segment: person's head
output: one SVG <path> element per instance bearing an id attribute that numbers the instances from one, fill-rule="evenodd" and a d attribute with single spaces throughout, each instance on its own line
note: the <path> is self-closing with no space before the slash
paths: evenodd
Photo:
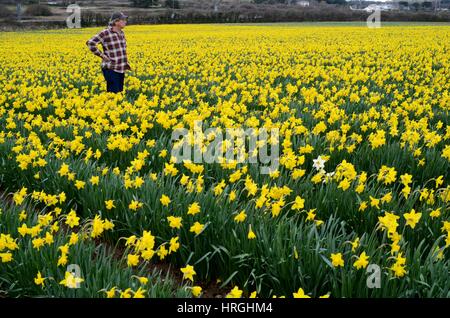
<path id="1" fill-rule="evenodd" d="M 110 21 L 110 25 L 114 27 L 114 26 L 120 29 L 123 29 L 126 25 L 128 16 L 127 16 L 121 12 L 114 12 L 111 17 Z"/>

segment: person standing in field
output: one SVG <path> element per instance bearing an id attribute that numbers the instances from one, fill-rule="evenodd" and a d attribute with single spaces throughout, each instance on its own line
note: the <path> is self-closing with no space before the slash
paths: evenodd
<path id="1" fill-rule="evenodd" d="M 130 70 L 131 68 L 128 62 L 126 48 L 126 40 L 123 30 L 127 23 L 127 19 L 128 17 L 121 12 L 116 12 L 112 14 L 108 27 L 87 41 L 86 43 L 89 49 L 96 55 L 102 58 L 101 68 L 105 79 L 107 83 L 107 91 L 117 93 L 123 91 L 125 71 Z M 96 46 L 101 43 L 103 48 L 103 52 Z"/>

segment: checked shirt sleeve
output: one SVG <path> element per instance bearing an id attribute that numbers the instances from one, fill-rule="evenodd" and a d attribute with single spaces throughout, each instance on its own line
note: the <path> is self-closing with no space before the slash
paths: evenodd
<path id="1" fill-rule="evenodd" d="M 100 32 L 100 33 L 94 36 L 86 42 L 87 45 L 90 50 L 96 55 L 100 57 L 102 57 L 103 53 L 97 47 L 99 43 L 103 43 L 103 32 Z"/>

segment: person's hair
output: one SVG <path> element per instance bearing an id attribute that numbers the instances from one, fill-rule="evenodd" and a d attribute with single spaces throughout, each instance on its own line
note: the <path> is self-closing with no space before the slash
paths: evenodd
<path id="1" fill-rule="evenodd" d="M 116 19 L 112 20 L 109 21 L 108 25 L 111 26 L 115 26 L 115 23 L 118 21 L 123 20 L 119 18 Z"/>

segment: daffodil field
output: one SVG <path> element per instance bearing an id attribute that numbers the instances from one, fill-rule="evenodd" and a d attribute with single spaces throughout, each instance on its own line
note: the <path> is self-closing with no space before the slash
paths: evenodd
<path id="1" fill-rule="evenodd" d="M 84 42 L 101 29 L 4 32 L 0 36 L 0 297 L 202 297 L 213 284 L 229 297 L 450 297 L 450 26 L 401 25 L 370 29 L 364 26 L 346 26 L 293 24 L 253 25 L 204 25 L 129 26 L 125 30 L 131 70 L 125 77 L 125 92 L 118 94 L 106 93 L 99 58 L 90 53 Z M 205 127 L 279 128 L 279 139 L 266 142 L 279 145 L 279 168 L 263 175 L 258 164 L 233 161 L 214 163 L 176 162 L 171 155 L 173 147 L 172 132 L 178 128 L 194 129 L 194 121 L 202 121 Z M 211 135 L 192 141 L 208 144 Z M 378 275 L 378 287 L 373 285 L 372 275 Z"/>

